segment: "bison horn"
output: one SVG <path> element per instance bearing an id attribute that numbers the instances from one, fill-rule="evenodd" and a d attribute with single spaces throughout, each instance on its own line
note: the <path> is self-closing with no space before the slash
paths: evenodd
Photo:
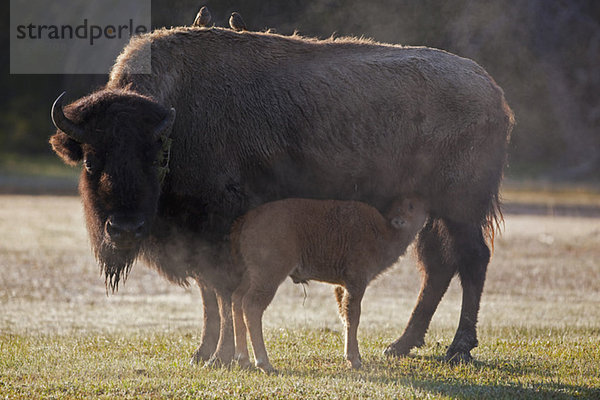
<path id="1" fill-rule="evenodd" d="M 70 120 L 64 115 L 62 103 L 63 96 L 67 93 L 63 92 L 55 101 L 52 107 L 51 115 L 53 123 L 56 128 L 60 130 L 79 143 L 83 143 L 84 134 L 84 130 L 79 126 Z"/>
<path id="2" fill-rule="evenodd" d="M 157 125 L 153 132 L 153 137 L 157 140 L 168 136 L 175 120 L 176 112 L 174 108 L 171 108 L 168 115 Z"/>

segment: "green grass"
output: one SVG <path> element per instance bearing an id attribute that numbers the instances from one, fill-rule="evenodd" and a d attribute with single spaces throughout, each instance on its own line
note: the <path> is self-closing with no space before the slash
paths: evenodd
<path id="1" fill-rule="evenodd" d="M 494 257 L 488 271 L 479 322 L 479 347 L 473 350 L 474 363 L 454 366 L 441 361 L 452 339 L 459 316 L 461 295 L 460 284 L 454 280 L 434 317 L 424 347 L 401 359 L 387 359 L 381 351 L 400 334 L 408 319 L 419 288 L 419 277 L 410 254 L 369 287 L 364 298 L 359 337 L 364 369 L 358 371 L 348 370 L 343 358 L 343 335 L 330 285 L 310 284 L 305 305 L 302 288 L 285 282 L 264 316 L 266 343 L 272 364 L 281 372 L 278 376 L 267 376 L 258 371 L 191 366 L 187 363 L 199 340 L 201 324 L 200 299 L 197 289 L 172 286 L 143 265 L 135 265 L 127 282 L 116 295 L 106 296 L 102 280 L 89 249 L 78 197 L 23 196 L 0 196 L 0 398 L 51 398 L 64 399 L 95 398 L 315 398 L 376 398 L 543 399 L 600 398 L 600 218 L 589 218 L 506 215 L 506 232 L 496 240 Z"/>
<path id="2" fill-rule="evenodd" d="M 597 340 L 598 330 L 586 329 L 555 331 L 550 335 L 544 330 L 513 330 L 483 331 L 484 340 L 477 352 L 477 361 L 469 365 L 452 366 L 440 361 L 444 348 L 438 345 L 431 345 L 417 351 L 415 356 L 402 359 L 387 359 L 380 352 L 390 332 L 368 331 L 361 339 L 365 367 L 359 372 L 346 369 L 341 355 L 342 335 L 336 331 L 275 329 L 266 334 L 274 364 L 281 370 L 279 376 L 267 376 L 260 372 L 230 368 L 208 369 L 188 364 L 188 356 L 197 339 L 191 332 L 98 335 L 74 332 L 66 335 L 0 335 L 1 393 L 10 398 L 81 398 L 85 397 L 116 398 L 292 398 L 535 398 L 544 399 L 591 398 L 600 395 L 600 350 Z M 447 336 L 453 333 L 448 331 L 439 333 Z"/>

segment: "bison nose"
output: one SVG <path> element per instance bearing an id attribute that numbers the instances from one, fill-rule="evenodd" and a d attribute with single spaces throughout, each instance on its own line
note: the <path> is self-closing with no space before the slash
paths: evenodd
<path id="1" fill-rule="evenodd" d="M 110 217 L 106 223 L 106 231 L 111 240 L 118 245 L 130 245 L 135 241 L 139 239 L 143 236 L 145 229 L 145 221 L 142 219 L 135 219 L 131 220 L 127 219 L 121 219 L 114 217 Z"/>

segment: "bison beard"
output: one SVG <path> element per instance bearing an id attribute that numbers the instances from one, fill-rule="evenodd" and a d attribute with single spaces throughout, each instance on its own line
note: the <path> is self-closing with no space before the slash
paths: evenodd
<path id="1" fill-rule="evenodd" d="M 97 259 L 99 263 L 101 270 L 104 274 L 105 278 L 105 283 L 107 290 L 110 288 L 113 293 L 117 290 L 120 281 L 126 281 L 128 275 L 132 266 L 136 259 L 139 251 L 139 247 L 137 248 L 124 250 L 116 249 L 110 244 L 103 241 L 95 253 Z"/>

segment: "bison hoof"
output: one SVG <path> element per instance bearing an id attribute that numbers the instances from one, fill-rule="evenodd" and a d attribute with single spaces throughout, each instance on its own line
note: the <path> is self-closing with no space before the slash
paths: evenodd
<path id="1" fill-rule="evenodd" d="M 449 348 L 447 352 L 445 357 L 445 361 L 451 364 L 464 364 L 469 363 L 473 360 L 470 351 L 457 351 Z"/>
<path id="2" fill-rule="evenodd" d="M 227 361 L 223 360 L 223 359 L 216 355 L 214 355 L 204 364 L 204 368 L 218 368 L 227 367 L 229 366 L 231 362 L 230 361 L 232 360 Z"/>
<path id="3" fill-rule="evenodd" d="M 223 349 L 216 351 L 208 360 L 205 364 L 205 367 L 215 367 L 230 366 L 233 361 L 233 353 Z"/>
<path id="4" fill-rule="evenodd" d="M 383 352 L 383 354 L 387 356 L 399 357 L 403 357 L 409 354 L 410 350 L 410 348 L 406 348 L 402 346 L 398 346 L 394 344 L 390 344 Z"/>
<path id="5" fill-rule="evenodd" d="M 422 338 L 418 340 L 408 340 L 403 336 L 391 344 L 384 350 L 383 354 L 387 356 L 403 357 L 408 355 L 413 348 L 421 347 L 424 345 L 424 341 Z"/>
<path id="6" fill-rule="evenodd" d="M 387 356 L 402 357 L 407 356 L 413 346 L 408 346 L 403 343 L 399 341 L 398 341 L 391 344 L 384 350 L 383 354 Z"/>
<path id="7" fill-rule="evenodd" d="M 200 348 L 198 348 L 194 353 L 190 361 L 190 365 L 195 365 L 200 363 L 201 362 L 205 362 L 209 360 L 210 360 L 211 356 L 212 355 Z"/>
<path id="8" fill-rule="evenodd" d="M 238 355 L 235 357 L 235 361 L 239 366 L 240 368 L 245 369 L 250 369 L 252 368 L 252 364 L 249 359 L 246 355 Z"/>
<path id="9" fill-rule="evenodd" d="M 454 364 L 463 363 L 468 363 L 472 361 L 472 357 L 470 353 L 470 350 L 478 346 L 478 342 L 474 332 L 464 329 L 459 329 L 456 334 L 452 343 L 447 350 L 445 360 L 450 363 Z"/>

